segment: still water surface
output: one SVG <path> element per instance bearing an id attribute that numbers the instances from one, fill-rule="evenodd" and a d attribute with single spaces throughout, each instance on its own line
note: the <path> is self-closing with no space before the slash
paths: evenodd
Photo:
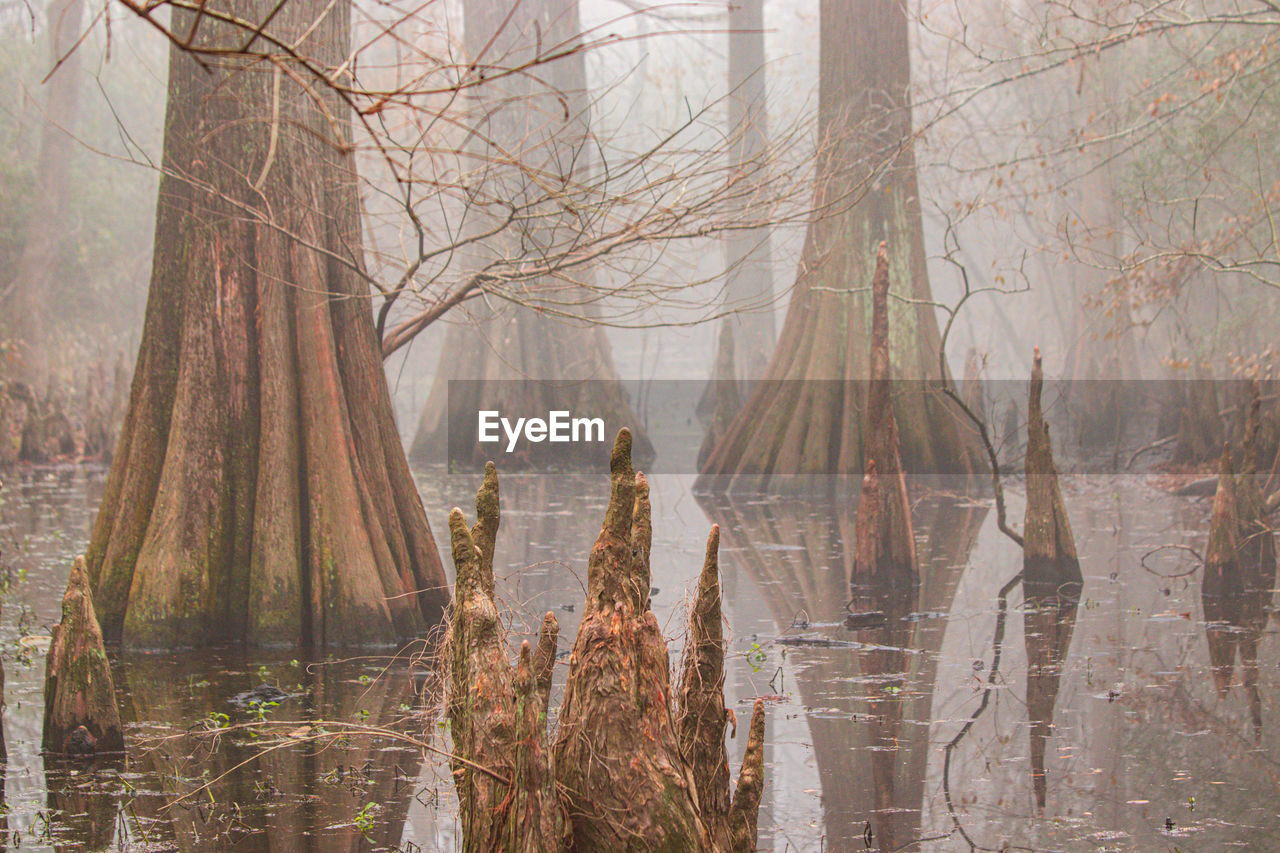
<path id="1" fill-rule="evenodd" d="M 913 514 L 923 577 L 919 588 L 850 590 L 854 503 L 830 498 L 695 498 L 690 477 L 653 475 L 655 611 L 678 652 L 688 599 L 711 522 L 721 524 L 724 604 L 730 636 L 726 702 L 745 723 L 753 697 L 768 696 L 766 789 L 760 820 L 760 849 L 774 851 L 928 850 L 1195 851 L 1280 849 L 1280 660 L 1271 619 L 1259 636 L 1235 625 L 1216 637 L 1259 639 L 1258 688 L 1251 696 L 1239 664 L 1224 695 L 1214 689 L 1196 559 L 1180 545 L 1203 552 L 1210 501 L 1167 496 L 1141 477 L 1093 474 L 1063 479 L 1085 580 L 1078 600 L 1053 611 L 1028 611 L 1016 586 L 1009 591 L 995 673 L 999 592 L 1020 568 L 1020 552 L 997 531 L 987 503 L 917 488 Z M 104 477 L 100 470 L 68 468 L 14 474 L 0 492 L 0 547 L 14 577 L 0 620 L 4 670 L 7 848 L 46 850 L 454 850 L 456 808 L 446 766 L 437 755 L 394 737 L 317 737 L 319 725 L 378 726 L 446 748 L 436 713 L 418 697 L 431 678 L 407 659 L 365 658 L 314 661 L 221 651 L 129 658 L 115 673 L 130 749 L 124 766 L 89 768 L 46 765 L 39 752 L 44 654 L 72 557 L 83 550 Z M 496 568 L 500 595 L 512 614 L 513 641 L 534 633 L 544 611 L 556 611 L 567 650 L 579 619 L 587 557 L 608 497 L 606 476 L 505 476 Z M 471 507 L 475 478 L 430 471 L 419 477 L 433 527 L 440 536 L 450 506 Z M 265 681 L 288 694 L 276 706 L 239 708 L 229 700 Z M 261 734 L 236 727 L 261 718 L 290 724 Z M 1036 699 L 1028 700 L 1028 658 L 1038 661 Z M 1021 518 L 1021 495 L 1011 482 L 1010 517 Z M 1043 769 L 1032 761 L 1033 728 L 1043 748 Z M 1037 808 L 1035 776 L 1042 772 L 1045 808 Z M 955 739 L 986 697 L 985 709 L 959 741 Z M 734 773 L 745 744 L 729 741 Z"/>

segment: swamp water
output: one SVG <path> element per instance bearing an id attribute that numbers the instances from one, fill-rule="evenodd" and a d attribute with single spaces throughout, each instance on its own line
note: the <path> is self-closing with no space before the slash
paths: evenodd
<path id="1" fill-rule="evenodd" d="M 1224 697 L 1214 691 L 1196 559 L 1180 545 L 1203 553 L 1210 500 L 1172 497 L 1152 487 L 1145 476 L 1064 476 L 1063 484 L 1085 580 L 1079 603 L 1049 619 L 1023 611 L 1021 589 L 1009 591 L 996 673 L 998 593 L 1021 567 L 1021 553 L 999 533 L 987 504 L 913 490 L 915 531 L 924 582 L 916 589 L 849 589 L 854 503 L 786 498 L 695 499 L 691 477 L 654 474 L 653 610 L 670 635 L 680 630 L 711 522 L 720 524 L 723 595 L 729 635 L 725 699 L 745 731 L 729 745 L 735 774 L 753 697 L 768 696 L 765 793 L 760 816 L 760 849 L 773 851 L 962 850 L 981 848 L 1020 850 L 1272 850 L 1280 848 L 1280 656 L 1271 619 L 1260 640 L 1258 691 L 1251 705 L 1239 665 Z M 457 809 L 445 760 L 409 741 L 338 733 L 344 727 L 380 726 L 447 749 L 436 713 L 418 698 L 429 677 L 406 658 L 365 657 L 311 661 L 211 652 L 131 657 L 117 664 L 116 679 L 129 746 L 125 766 L 46 765 L 39 752 L 44 654 L 72 558 L 84 548 L 105 472 L 65 467 L 13 474 L 0 494 L 0 547 L 12 577 L 0 624 L 5 680 L 5 843 L 10 850 L 453 850 Z M 504 476 L 496 562 L 499 596 L 513 615 L 513 641 L 534 633 L 546 609 L 560 619 L 562 667 L 580 616 L 586 559 L 608 499 L 608 476 Z M 438 540 L 450 506 L 471 507 L 478 478 L 423 472 L 419 484 Z M 1045 809 L 1037 814 L 1031 757 L 1032 721 L 1053 725 L 1044 748 Z M 1043 678 L 1056 679 L 1056 702 L 1027 702 L 1028 651 Z M 275 705 L 239 707 L 230 700 L 264 682 L 288 694 Z M 1066 627 L 1070 640 L 1064 657 L 1046 637 Z M 1010 482 L 1010 518 L 1021 521 L 1021 494 Z M 264 720 L 289 725 L 251 731 L 240 725 Z M 986 696 L 985 709 L 959 741 L 955 740 Z"/>

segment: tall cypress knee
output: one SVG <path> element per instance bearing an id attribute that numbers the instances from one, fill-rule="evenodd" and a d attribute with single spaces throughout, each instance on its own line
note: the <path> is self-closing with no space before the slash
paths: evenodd
<path id="1" fill-rule="evenodd" d="M 1027 495 L 1023 539 L 1024 640 L 1028 661 L 1027 704 L 1031 724 L 1030 743 L 1033 790 L 1038 810 L 1044 811 L 1047 798 L 1045 751 L 1053 726 L 1053 713 L 1065 659 L 1069 648 L 1083 582 L 1083 578 L 1053 459 L 1048 426 L 1044 419 L 1041 403 L 1043 372 L 1040 350 L 1036 347 L 1030 384 L 1027 423 L 1028 436 L 1025 469 Z"/>
<path id="2" fill-rule="evenodd" d="M 631 468 L 631 435 L 623 429 L 614 445 L 611 468 L 611 500 L 589 562 L 587 604 L 570 660 L 556 743 L 549 751 L 546 712 L 558 627 L 550 613 L 545 618 L 536 653 L 525 642 L 513 670 L 508 661 L 492 590 L 484 583 L 479 548 L 458 509 L 449 519 L 458 581 L 449 639 L 451 659 L 448 706 L 453 737 L 454 779 L 462 807 L 463 850 L 501 849 L 545 853 L 574 850 L 746 853 L 755 849 L 758 812 L 763 785 L 764 703 L 755 704 L 745 757 L 733 797 L 724 738 L 728 712 L 724 703 L 724 644 L 718 570 L 719 528 L 712 529 L 689 625 L 689 642 L 679 688 L 672 690 L 666 645 L 648 601 L 651 512 L 645 479 Z M 489 471 L 480 494 L 496 496 L 496 477 Z M 496 514 L 496 503 L 477 501 Z"/>

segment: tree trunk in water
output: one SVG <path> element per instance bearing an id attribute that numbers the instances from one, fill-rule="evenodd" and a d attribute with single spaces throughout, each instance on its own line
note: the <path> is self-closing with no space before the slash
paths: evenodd
<path id="1" fill-rule="evenodd" d="M 705 488 L 733 487 L 722 478 L 749 477 L 766 487 L 777 474 L 862 474 L 865 466 L 865 381 L 869 375 L 865 344 L 872 309 L 864 291 L 871 280 L 877 244 L 888 241 L 890 289 L 897 297 L 914 301 L 894 327 L 891 344 L 895 380 L 907 379 L 894 399 L 904 464 L 909 472 L 963 473 L 964 440 L 954 413 L 920 381 L 938 378 L 939 332 L 926 272 L 921 213 L 916 182 L 909 98 L 908 24 L 904 5 L 893 0 L 858 3 L 824 0 L 822 10 L 819 110 L 820 148 L 814 211 L 786 321 L 765 374 L 724 440 L 702 469 Z"/>
<path id="2" fill-rule="evenodd" d="M 869 352 L 870 380 L 867 393 L 866 469 L 856 515 L 856 546 L 853 573 L 854 584 L 876 584 L 880 586 L 909 585 L 918 581 L 918 567 L 907 491 L 899 453 L 899 442 L 891 395 L 888 308 L 889 277 L 885 243 L 880 243 L 873 283 L 873 311 Z"/>
<path id="3" fill-rule="evenodd" d="M 913 529 L 921 534 L 919 546 L 920 583 L 904 583 L 887 574 L 860 580 L 855 573 L 855 506 L 840 501 L 835 515 L 814 512 L 809 497 L 766 501 L 702 495 L 698 501 L 725 536 L 725 575 L 762 590 L 777 591 L 761 598 L 779 632 L 794 630 L 799 617 L 809 621 L 818 638 L 859 642 L 858 649 L 815 646 L 794 650 L 803 664 L 786 684 L 802 707 L 836 707 L 836 712 L 807 715 L 824 806 L 823 825 L 827 849 L 864 849 L 866 821 L 872 822 L 870 849 L 890 853 L 925 834 L 926 774 L 937 744 L 930 742 L 929 727 L 909 722 L 932 719 L 938 661 L 944 635 L 942 620 L 921 620 L 911 614 L 948 611 L 988 508 L 946 498 L 926 497 L 914 507 Z M 820 624 L 838 625 L 847 601 L 852 614 L 843 628 L 820 628 Z M 837 696 L 829 688 L 834 683 L 854 685 Z"/>
<path id="4" fill-rule="evenodd" d="M 1245 585 L 1240 559 L 1239 519 L 1234 478 L 1229 448 L 1224 447 L 1219 464 L 1219 481 L 1212 508 L 1201 595 L 1214 685 L 1220 698 L 1225 698 L 1233 678 L 1238 637 L 1236 628 L 1244 626 Z"/>
<path id="5" fill-rule="evenodd" d="M 1027 703 L 1030 722 L 1030 749 L 1033 790 L 1038 810 L 1043 813 L 1047 797 L 1045 761 L 1046 746 L 1053 727 L 1053 712 L 1062 673 L 1061 666 L 1068 653 L 1083 582 L 1083 578 L 1053 459 L 1048 427 L 1043 416 L 1041 401 L 1043 378 L 1041 354 L 1036 348 L 1029 394 L 1025 472 L 1027 494 L 1023 537 L 1024 641 L 1028 660 Z"/>
<path id="6" fill-rule="evenodd" d="M 45 750 L 59 753 L 79 752 L 88 746 L 88 752 L 123 753 L 124 742 L 111 671 L 91 596 L 83 557 L 76 557 L 62 603 L 61 622 L 54 628 L 47 658 L 44 696 L 45 708 L 42 743 Z"/>
<path id="7" fill-rule="evenodd" d="M 1261 736 L 1261 702 L 1258 686 L 1258 644 L 1267 622 L 1275 585 L 1277 566 L 1274 531 L 1257 478 L 1259 434 L 1262 427 L 1260 387 L 1255 379 L 1252 386 L 1241 442 L 1241 469 L 1235 480 L 1240 565 L 1244 581 L 1244 593 L 1238 626 L 1241 663 L 1245 690 L 1256 738 Z"/>
<path id="8" fill-rule="evenodd" d="M 226 640 L 263 644 L 332 646 L 390 644 L 419 633 L 441 619 L 448 593 L 435 545 L 398 438 L 368 304 L 350 126 L 343 103 L 327 87 L 308 95 L 279 68 L 229 59 L 210 74 L 175 46 L 170 57 L 169 97 L 151 287 L 129 409 L 88 550 L 89 572 L 105 634 L 129 646 L 169 648 Z M 271 32 L 289 43 L 308 32 L 318 60 L 337 67 L 348 57 L 350 6 L 309 0 L 280 7 L 268 0 L 232 0 L 217 7 L 242 20 L 270 22 Z M 175 10 L 174 31 L 194 29 L 200 47 L 240 45 L 244 33 L 206 16 L 195 29 L 187 11 Z"/>
<path id="9" fill-rule="evenodd" d="M 1257 480 L 1258 447 L 1263 421 L 1261 414 L 1261 392 L 1257 380 L 1252 383 L 1251 398 L 1247 410 L 1241 445 L 1241 469 L 1235 481 L 1240 558 L 1246 581 L 1246 593 L 1257 601 L 1249 607 L 1246 620 L 1254 631 L 1261 631 L 1265 625 L 1276 578 L 1277 560 L 1273 529 L 1262 491 Z"/>
<path id="10" fill-rule="evenodd" d="M 409 452 L 415 462 L 440 461 L 445 455 L 450 430 L 474 431 L 476 412 L 487 409 L 533 417 L 554 410 L 590 413 L 605 420 L 606 430 L 628 427 L 636 434 L 637 458 L 648 463 L 654 452 L 620 384 L 604 328 L 591 325 L 591 269 L 583 267 L 521 283 L 525 304 L 476 308 L 471 321 L 448 327 L 442 358 Z M 471 273 L 516 259 L 536 263 L 541 256 L 561 253 L 576 241 L 583 225 L 562 199 L 581 195 L 581 185 L 590 180 L 590 105 L 582 50 L 526 73 L 515 74 L 479 85 L 472 112 L 475 128 L 468 138 L 478 183 L 467 213 L 471 235 L 500 231 L 461 255 Z M 581 42 L 578 0 L 498 0 L 464 4 L 464 42 L 472 62 L 483 68 L 506 69 L 533 62 L 535 45 L 561 51 Z M 532 444 L 529 455 L 509 460 L 513 466 L 533 462 L 544 453 L 563 460 L 564 445 Z M 569 303 L 588 318 L 581 320 L 556 319 L 544 309 Z M 463 389 L 456 385 L 450 406 L 450 380 L 474 380 Z M 514 207 L 521 211 L 517 221 L 504 225 Z M 466 421 L 450 425 L 450 412 Z M 589 443 L 575 446 L 594 456 Z"/>
<path id="11" fill-rule="evenodd" d="M 764 718 L 762 700 L 755 703 L 744 764 L 732 799 L 724 739 L 726 722 L 718 558 L 719 530 L 713 526 L 690 620 L 689 641 L 679 689 L 671 691 L 666 645 L 648 603 L 651 520 L 647 486 L 630 464 L 631 435 L 623 430 L 612 454 L 611 498 L 602 529 L 589 559 L 586 608 L 571 658 L 555 749 L 547 749 L 546 706 L 556 642 L 554 619 L 545 622 L 536 654 L 525 642 L 512 672 L 489 578 L 497 522 L 496 479 L 489 470 L 477 500 L 478 522 L 470 531 L 460 510 L 452 510 L 450 526 L 457 577 L 456 600 L 449 632 L 451 673 L 448 709 L 454 744 L 454 777 L 461 805 L 464 850 L 526 851 L 704 851 L 746 853 L 755 849 L 757 814 L 762 791 Z"/>
<path id="12" fill-rule="evenodd" d="M 64 229 L 62 217 L 80 93 L 80 48 L 73 50 L 81 34 L 84 0 L 53 0 L 48 7 L 47 22 L 50 44 L 50 67 L 63 62 L 47 82 L 47 99 L 41 124 L 41 144 L 36 173 L 36 186 L 26 224 L 23 248 L 16 267 L 4 331 L 22 342 L 20 365 L 15 377 L 25 381 L 37 395 L 46 385 L 49 362 L 48 322 L 54 307 L 49 294 L 56 279 L 59 241 Z"/>
<path id="13" fill-rule="evenodd" d="M 1171 461 L 1176 464 L 1196 465 L 1206 462 L 1214 457 L 1223 440 L 1223 426 L 1220 414 L 1215 382 L 1207 371 L 1201 369 L 1194 380 L 1178 381 L 1178 387 L 1183 396 L 1179 419 L 1178 435 Z"/>
<path id="14" fill-rule="evenodd" d="M 711 378 L 698 403 L 697 414 L 705 429 L 703 441 L 699 449 L 697 464 L 699 468 L 703 466 L 732 424 L 742 406 L 741 387 L 737 378 L 733 324 L 726 319 L 719 328 L 717 354 Z"/>
<path id="15" fill-rule="evenodd" d="M 750 175 L 762 167 L 761 159 L 766 155 L 767 114 L 763 0 L 741 0 L 729 4 L 728 67 L 728 128 L 734 142 L 731 152 L 731 168 Z M 764 375 L 768 355 L 775 343 L 770 232 L 768 228 L 729 231 L 725 239 L 727 276 L 725 294 L 726 308 L 737 312 L 727 319 L 741 348 L 742 354 L 735 379 L 757 379 Z"/>

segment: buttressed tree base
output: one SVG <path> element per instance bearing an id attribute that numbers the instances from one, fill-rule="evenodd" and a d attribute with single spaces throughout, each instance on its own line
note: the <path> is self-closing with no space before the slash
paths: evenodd
<path id="1" fill-rule="evenodd" d="M 368 304 L 359 195 L 350 125 L 345 104 L 335 90 L 307 91 L 288 74 L 234 53 L 245 37 L 232 20 L 264 21 L 271 39 L 316 45 L 315 60 L 338 68 L 351 52 L 351 9 L 311 0 L 278 5 L 268 0 L 224 0 L 216 9 L 174 10 L 172 26 L 190 34 L 191 50 L 231 52 L 225 61 L 206 69 L 180 44 L 171 48 L 164 146 L 149 297 L 129 406 L 87 553 L 88 575 L 105 638 L 131 648 L 175 649 L 217 642 L 322 647 L 393 645 L 437 625 L 448 602 L 447 581 L 398 436 Z"/>
<path id="2" fill-rule="evenodd" d="M 447 706 L 454 746 L 453 773 L 461 808 L 464 851 L 644 851 L 747 853 L 755 849 L 758 810 L 763 788 L 763 701 L 755 701 L 746 752 L 735 791 L 731 795 L 725 734 L 730 715 L 724 704 L 724 649 L 718 563 L 719 529 L 713 525 L 690 619 L 681 680 L 673 691 L 666 644 L 649 605 L 651 517 L 647 482 L 631 465 L 631 434 L 624 428 L 617 437 L 611 458 L 611 497 L 602 528 L 589 559 L 586 607 L 573 650 L 553 748 L 547 726 L 548 701 L 558 630 L 553 615 L 546 615 L 536 652 L 525 642 L 513 671 L 493 594 L 493 556 L 498 524 L 497 476 L 491 464 L 477 498 L 478 523 L 469 530 L 460 509 L 450 515 L 452 554 L 457 571 L 455 601 L 449 625 L 450 688 Z"/>

